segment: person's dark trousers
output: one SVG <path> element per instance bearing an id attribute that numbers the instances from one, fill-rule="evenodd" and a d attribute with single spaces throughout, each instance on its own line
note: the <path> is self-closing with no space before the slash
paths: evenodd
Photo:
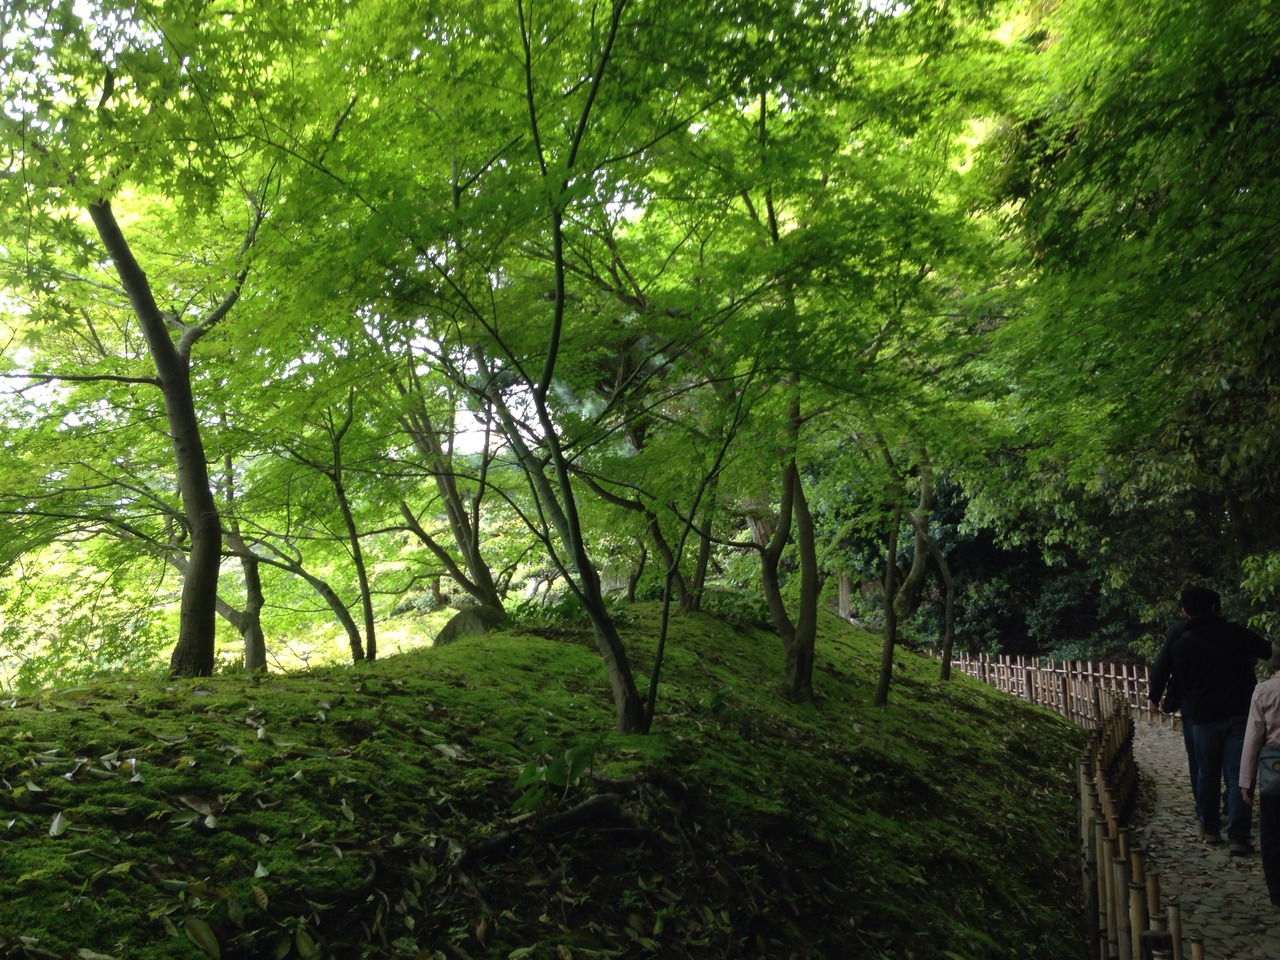
<path id="1" fill-rule="evenodd" d="M 1181 705 L 1181 721 L 1183 721 L 1183 745 L 1187 750 L 1187 771 L 1192 782 L 1192 801 L 1199 795 L 1199 765 L 1196 761 L 1196 722 L 1192 716 L 1192 708 L 1187 702 Z M 1219 806 L 1224 816 L 1228 815 L 1228 796 L 1232 790 L 1229 784 L 1222 793 L 1222 802 Z"/>
<path id="2" fill-rule="evenodd" d="M 1280 796 L 1259 796 L 1260 847 L 1263 870 L 1271 903 L 1280 908 Z"/>
<path id="3" fill-rule="evenodd" d="M 1227 832 L 1229 840 L 1240 843 L 1250 843 L 1252 830 L 1252 811 L 1250 805 L 1245 804 L 1239 790 L 1240 759 L 1243 747 L 1246 717 L 1242 716 L 1226 720 L 1194 724 L 1194 738 L 1198 763 L 1197 815 L 1206 834 L 1217 834 L 1221 828 L 1220 795 L 1217 788 L 1219 777 L 1225 777 L 1228 791 L 1228 815 Z"/>
<path id="4" fill-rule="evenodd" d="M 1196 751 L 1194 737 L 1194 722 L 1191 711 L 1190 705 L 1185 702 L 1181 706 L 1180 714 L 1185 748 L 1187 754 L 1190 780 L 1193 795 L 1193 799 L 1198 796 L 1198 766 L 1196 758 Z"/>

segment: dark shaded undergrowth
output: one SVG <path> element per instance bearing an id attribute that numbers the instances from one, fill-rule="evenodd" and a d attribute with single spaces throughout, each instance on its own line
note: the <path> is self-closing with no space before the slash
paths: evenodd
<path id="1" fill-rule="evenodd" d="M 776 695 L 783 665 L 779 641 L 699 616 L 675 619 L 654 735 L 614 735 L 603 670 L 587 634 L 506 632 L 361 666 L 300 675 L 182 681 L 116 681 L 0 703 L 0 957 L 237 958 L 732 958 L 1078 958 L 1073 766 L 1084 736 L 1072 726 L 959 677 L 944 685 L 931 662 L 901 653 L 888 708 L 872 708 L 879 642 L 831 618 L 819 642 L 815 706 L 790 706 Z M 655 631 L 656 611 L 642 606 L 628 613 L 623 633 L 642 667 Z"/>

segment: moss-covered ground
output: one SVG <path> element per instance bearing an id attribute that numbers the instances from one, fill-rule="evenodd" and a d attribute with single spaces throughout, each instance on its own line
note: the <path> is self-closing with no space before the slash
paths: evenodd
<path id="1" fill-rule="evenodd" d="M 937 663 L 899 653 L 888 707 L 872 707 L 880 641 L 830 618 L 819 637 L 815 705 L 796 706 L 779 698 L 782 652 L 778 639 L 699 615 L 674 619 L 652 735 L 617 735 L 604 671 L 588 631 L 504 632 L 362 665 L 299 674 L 186 680 L 117 680 L 0 702 L 0 957 L 172 960 L 187 958 L 860 958 L 1076 960 L 1079 956 L 1074 768 L 1084 735 L 1067 723 L 959 677 L 940 683 Z M 640 675 L 651 658 L 658 612 L 640 605 L 624 615 L 623 632 Z"/>

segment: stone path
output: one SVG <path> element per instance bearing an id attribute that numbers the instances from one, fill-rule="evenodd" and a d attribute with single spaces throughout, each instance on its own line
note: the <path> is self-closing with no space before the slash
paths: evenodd
<path id="1" fill-rule="evenodd" d="M 1175 898 L 1180 903 L 1184 938 L 1197 935 L 1203 937 L 1206 960 L 1280 960 L 1280 909 L 1270 904 L 1257 852 L 1248 857 L 1231 857 L 1225 846 L 1205 845 L 1197 831 L 1182 732 L 1138 721 L 1136 725 L 1134 751 L 1140 779 L 1137 807 L 1132 826 L 1135 837 L 1146 851 L 1146 869 L 1159 871 L 1162 901 L 1167 904 Z M 1253 838 L 1255 847 L 1258 841 L 1256 809 Z"/>

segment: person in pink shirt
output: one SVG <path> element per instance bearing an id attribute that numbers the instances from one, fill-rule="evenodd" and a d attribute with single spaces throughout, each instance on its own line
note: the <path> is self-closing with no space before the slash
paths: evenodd
<path id="1" fill-rule="evenodd" d="M 1254 805 L 1259 753 L 1264 744 L 1280 744 L 1280 645 L 1273 645 L 1273 655 L 1265 665 L 1268 670 L 1276 671 L 1270 679 L 1258 684 L 1253 692 L 1247 720 L 1241 759 L 1239 781 L 1241 793 L 1246 804 Z M 1261 856 L 1264 874 L 1271 903 L 1280 907 L 1280 795 L 1274 796 L 1258 796 Z"/>

